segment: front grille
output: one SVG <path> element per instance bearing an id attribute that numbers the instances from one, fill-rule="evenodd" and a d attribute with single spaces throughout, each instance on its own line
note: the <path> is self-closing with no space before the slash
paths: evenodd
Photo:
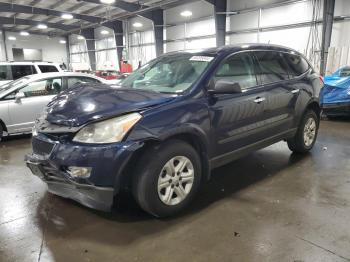
<path id="1" fill-rule="evenodd" d="M 33 151 L 35 154 L 42 155 L 49 155 L 51 152 L 54 146 L 54 144 L 41 140 L 35 137 L 33 137 L 32 141 L 32 145 Z"/>

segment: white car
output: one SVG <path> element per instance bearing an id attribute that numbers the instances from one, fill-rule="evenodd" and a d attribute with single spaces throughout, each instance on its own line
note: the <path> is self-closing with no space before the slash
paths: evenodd
<path id="1" fill-rule="evenodd" d="M 5 85 L 3 89 L 0 90 L 0 141 L 3 134 L 11 135 L 14 134 L 30 133 L 36 119 L 40 114 L 46 105 L 52 100 L 55 95 L 80 83 L 97 83 L 108 84 L 104 79 L 91 75 L 79 73 L 59 72 L 61 73 L 50 73 L 30 75 L 11 82 Z"/>
<path id="2" fill-rule="evenodd" d="M 59 72 L 63 71 L 60 66 L 56 63 L 44 62 L 0 62 L 0 87 L 5 84 L 11 81 L 16 80 L 20 78 L 28 75 L 44 73 Z"/>

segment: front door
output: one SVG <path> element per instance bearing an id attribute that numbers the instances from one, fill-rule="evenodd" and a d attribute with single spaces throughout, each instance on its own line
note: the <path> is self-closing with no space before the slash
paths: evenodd
<path id="1" fill-rule="evenodd" d="M 34 124 L 35 119 L 38 117 L 45 107 L 52 99 L 55 95 L 62 91 L 62 78 L 50 78 L 52 79 L 39 80 L 35 82 L 30 83 L 24 87 L 17 90 L 6 97 L 8 101 L 9 105 L 9 109 L 10 123 L 11 123 L 8 127 L 9 133 L 15 133 L 30 132 L 30 131 Z M 15 98 L 17 93 L 21 93 L 25 96 L 19 100 Z"/>
<path id="2" fill-rule="evenodd" d="M 219 67 L 214 76 L 213 82 L 223 79 L 240 84 L 243 92 L 235 94 L 217 94 L 209 98 L 210 110 L 213 133 L 213 143 L 216 149 L 214 153 L 215 157 L 219 158 L 236 150 L 255 143 L 259 141 L 257 134 L 263 126 L 263 113 L 265 109 L 266 92 L 263 88 L 259 88 L 256 75 L 253 56 L 248 52 L 243 52 L 228 57 Z"/>

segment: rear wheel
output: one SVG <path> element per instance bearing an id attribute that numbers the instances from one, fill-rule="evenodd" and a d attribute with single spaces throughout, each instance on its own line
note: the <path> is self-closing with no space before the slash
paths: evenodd
<path id="1" fill-rule="evenodd" d="M 305 153 L 312 149 L 316 141 L 319 125 L 319 119 L 314 111 L 310 110 L 304 114 L 303 118 L 300 123 L 300 125 L 295 136 L 287 141 L 289 149 L 294 152 L 299 153 Z"/>
<path id="2" fill-rule="evenodd" d="M 162 217 L 171 216 L 183 210 L 192 200 L 199 188 L 201 179 L 201 166 L 200 159 L 196 150 L 188 144 L 179 140 L 172 140 L 160 145 L 153 147 L 142 156 L 135 171 L 133 182 L 133 194 L 136 200 L 142 209 L 158 217 Z"/>

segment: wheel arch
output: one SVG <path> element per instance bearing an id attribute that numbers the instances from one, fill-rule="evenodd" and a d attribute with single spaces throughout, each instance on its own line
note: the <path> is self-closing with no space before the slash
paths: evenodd
<path id="1" fill-rule="evenodd" d="M 208 145 L 206 141 L 194 130 L 189 130 L 185 131 L 183 130 L 180 132 L 172 132 L 168 134 L 164 135 L 159 138 L 150 138 L 146 140 L 142 141 L 142 147 L 138 148 L 132 155 L 126 164 L 117 177 L 115 183 L 115 189 L 116 193 L 127 190 L 130 190 L 131 188 L 133 169 L 135 168 L 135 165 L 144 153 L 151 147 L 155 147 L 160 144 L 170 140 L 180 140 L 185 142 L 192 146 L 197 152 L 200 157 L 202 170 L 202 181 L 206 181 L 210 179 L 210 163 L 208 155 Z"/>

